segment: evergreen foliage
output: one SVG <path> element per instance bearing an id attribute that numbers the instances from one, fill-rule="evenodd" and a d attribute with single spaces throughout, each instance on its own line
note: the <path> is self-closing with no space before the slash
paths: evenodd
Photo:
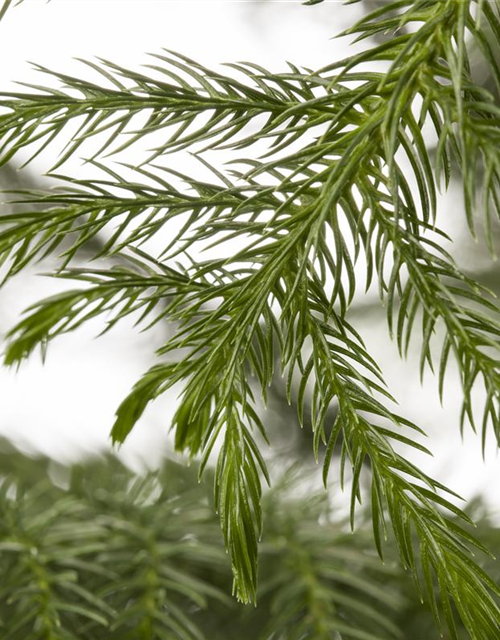
<path id="1" fill-rule="evenodd" d="M 258 608 L 241 607 L 228 594 L 231 576 L 211 504 L 212 472 L 197 486 L 195 470 L 168 458 L 158 471 L 135 475 L 113 456 L 91 459 L 69 466 L 41 457 L 34 459 L 0 442 L 2 481 L 0 493 L 0 568 L 3 576 L 0 594 L 0 634 L 7 640 L 70 640 L 156 639 L 209 640 L 280 640 L 345 638 L 363 640 L 433 637 L 433 619 L 430 609 L 414 602 L 411 580 L 398 566 L 396 548 L 390 547 L 385 565 L 381 564 L 372 545 L 369 518 L 362 520 L 355 536 L 351 536 L 347 523 L 334 516 L 326 492 L 303 494 L 304 468 L 290 469 L 263 499 L 267 533 L 261 551 L 263 560 L 260 578 Z M 498 548 L 498 529 L 481 519 L 479 533 Z M 459 638 L 466 637 L 460 625 Z"/>
<path id="2" fill-rule="evenodd" d="M 463 389 L 462 423 L 480 430 L 484 448 L 488 432 L 500 443 L 499 310 L 492 296 L 459 269 L 444 247 L 448 238 L 438 225 L 437 189 L 447 187 L 454 169 L 462 176 L 467 223 L 475 235 L 475 210 L 483 210 L 487 245 L 494 255 L 492 224 L 500 212 L 500 110 L 493 94 L 478 85 L 471 74 L 469 53 L 476 46 L 499 84 L 500 16 L 497 3 L 468 0 L 388 1 L 346 32 L 368 42 L 364 51 L 315 71 L 292 66 L 279 75 L 250 63 L 231 64 L 226 75 L 173 52 L 155 53 L 141 72 L 103 60 L 84 63 L 99 77 L 95 82 L 42 69 L 60 88 L 32 86 L 20 93 L 1 93 L 0 163 L 4 165 L 25 149 L 37 157 L 73 124 L 77 129 L 49 172 L 62 186 L 52 193 L 22 192 L 12 196 L 23 209 L 0 218 L 0 260 L 7 279 L 46 255 L 61 257 L 55 275 L 83 285 L 35 304 L 9 334 L 4 362 L 17 365 L 37 347 L 103 313 L 110 327 L 130 314 L 147 328 L 165 317 L 176 324 L 176 332 L 159 351 L 159 362 L 144 375 L 118 409 L 112 435 L 114 442 L 123 443 L 152 399 L 180 384 L 183 394 L 173 424 L 176 448 L 200 459 L 200 476 L 219 447 L 214 475 L 215 503 L 233 570 L 235 594 L 243 603 L 256 601 L 258 541 L 262 532 L 262 478 L 269 480 L 262 449 L 269 431 L 261 405 L 276 375 L 286 376 L 288 397 L 302 416 L 305 395 L 311 394 L 312 447 L 317 458 L 324 452 L 323 474 L 325 485 L 333 462 L 338 463 L 342 487 L 349 475 L 352 528 L 365 483 L 369 485 L 375 547 L 383 559 L 386 537 L 393 534 L 403 567 L 410 569 L 421 597 L 427 598 L 439 626 L 445 621 L 451 638 L 456 638 L 456 615 L 474 640 L 491 640 L 500 634 L 499 588 L 480 567 L 471 551 L 485 548 L 468 532 L 469 517 L 455 505 L 456 495 L 408 461 L 399 444 L 427 451 L 414 437 L 422 430 L 397 413 L 379 368 L 346 316 L 357 291 L 376 286 L 387 309 L 388 326 L 403 356 L 420 334 L 421 369 L 435 369 L 441 395 L 451 355 L 458 365 Z M 213 177 L 210 181 L 184 175 L 169 166 L 169 154 L 189 149 Z M 87 160 L 95 168 L 95 180 L 59 174 L 67 160 L 84 151 L 95 136 L 99 146 Z M 156 146 L 137 167 L 111 164 L 110 158 L 154 136 Z M 81 249 L 104 230 L 107 240 L 92 257 L 111 260 L 100 267 L 74 265 Z M 214 161 L 218 149 L 246 154 L 224 172 Z M 481 383 L 486 393 L 479 417 L 473 408 L 472 392 Z M 206 247 L 218 248 L 216 258 L 191 257 Z M 356 261 L 366 263 L 366 281 L 359 283 Z M 334 401 L 339 407 L 333 424 L 326 418 Z M 368 637 L 362 633 L 336 628 L 347 637 Z M 155 253 L 151 240 L 161 237 L 164 247 Z M 434 158 L 429 150 L 429 138 L 436 142 Z M 239 239 L 238 251 L 232 251 L 229 241 Z"/>

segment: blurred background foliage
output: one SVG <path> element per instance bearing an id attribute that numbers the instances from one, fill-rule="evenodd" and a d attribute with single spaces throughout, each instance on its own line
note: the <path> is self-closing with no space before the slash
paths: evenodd
<path id="1" fill-rule="evenodd" d="M 387 639 L 426 640 L 439 637 L 430 610 L 415 599 L 413 579 L 401 569 L 390 544 L 385 564 L 381 564 L 374 548 L 369 518 L 360 522 L 355 536 L 351 535 L 347 522 L 329 505 L 326 494 L 304 488 L 304 468 L 291 467 L 264 497 L 265 535 L 261 550 L 258 608 L 240 605 L 230 595 L 231 574 L 219 533 L 218 520 L 211 507 L 211 480 L 208 476 L 197 485 L 195 469 L 169 457 L 157 471 L 135 474 L 114 456 L 94 457 L 68 467 L 47 457 L 28 455 L 3 440 L 0 444 L 0 570 L 2 577 L 0 600 L 1 637 L 5 640 L 133 639 L 230 640 L 324 640 L 342 637 L 363 640 Z M 494 552 L 500 552 L 500 530 L 488 520 L 479 501 L 470 506 L 479 529 L 474 533 Z M 491 558 L 485 567 L 495 580 L 500 581 L 500 569 Z"/>

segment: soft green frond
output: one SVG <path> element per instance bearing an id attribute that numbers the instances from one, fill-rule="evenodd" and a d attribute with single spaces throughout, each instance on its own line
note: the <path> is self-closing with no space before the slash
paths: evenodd
<path id="1" fill-rule="evenodd" d="M 31 86 L 37 93 L 4 93 L 1 97 L 6 113 L 0 117 L 0 161 L 3 165 L 22 149 L 40 141 L 33 156 L 37 155 L 61 133 L 72 120 L 79 120 L 79 127 L 62 153 L 54 168 L 76 153 L 84 142 L 97 135 L 105 140 L 94 155 L 116 153 L 125 149 L 150 134 L 161 132 L 165 140 L 153 152 L 147 162 L 163 154 L 189 147 L 196 143 L 205 142 L 213 149 L 229 145 L 239 148 L 252 144 L 258 139 L 272 137 L 275 145 L 292 142 L 309 133 L 312 127 L 328 122 L 333 108 L 325 98 L 317 99 L 311 87 L 304 81 L 298 86 L 284 78 L 274 77 L 263 69 L 248 62 L 229 65 L 243 77 L 243 82 L 236 77 L 209 70 L 196 62 L 176 53 L 166 51 L 162 54 L 153 54 L 151 63 L 144 68 L 149 74 L 131 71 L 106 60 L 86 63 L 104 79 L 102 85 L 38 67 L 43 72 L 60 81 L 64 90 Z M 259 133 L 247 137 L 238 134 L 256 118 L 263 115 L 268 118 Z M 140 122 L 136 117 L 148 113 L 147 122 Z"/>
<path id="2" fill-rule="evenodd" d="M 60 260 L 59 276 L 83 282 L 83 286 L 36 304 L 10 333 L 5 362 L 18 363 L 38 346 L 104 312 L 109 327 L 128 315 L 151 324 L 165 317 L 175 324 L 175 333 L 158 352 L 163 361 L 149 370 L 119 407 L 111 437 L 122 443 L 152 400 L 175 385 L 182 385 L 180 403 L 172 423 L 177 448 L 201 459 L 200 474 L 216 454 L 215 502 L 233 569 L 235 593 L 244 603 L 256 600 L 258 542 L 262 529 L 261 476 L 268 473 L 259 449 L 270 428 L 262 423 L 262 403 L 278 369 L 285 378 L 288 399 L 297 405 L 301 422 L 305 395 L 310 394 L 313 449 L 318 460 L 323 450 L 325 483 L 338 448 L 341 486 L 350 476 L 352 528 L 356 506 L 370 490 L 375 544 L 382 557 L 391 529 L 399 555 L 439 620 L 439 610 L 454 640 L 457 613 L 472 640 L 492 640 L 500 629 L 499 589 L 473 559 L 474 538 L 456 520 L 470 521 L 442 492 L 447 490 L 408 461 L 398 445 L 428 452 L 414 437 L 422 430 L 395 412 L 380 370 L 346 316 L 360 286 L 357 261 L 366 260 L 365 290 L 376 283 L 402 356 L 421 322 L 421 369 L 432 366 L 436 343 L 440 348 L 438 383 L 441 394 L 451 352 L 456 359 L 464 390 L 463 414 L 474 426 L 473 387 L 480 380 L 486 391 L 482 424 L 483 446 L 490 425 L 500 443 L 499 310 L 487 292 L 462 273 L 442 246 L 448 239 L 438 226 L 437 194 L 442 172 L 447 188 L 455 161 L 463 179 L 467 220 L 472 231 L 478 199 L 476 176 L 483 171 L 482 198 L 489 246 L 493 248 L 491 220 L 500 213 L 499 110 L 492 96 L 473 81 L 468 58 L 470 37 L 499 77 L 491 44 L 479 22 L 485 19 L 493 33 L 500 33 L 497 5 L 468 1 L 402 0 L 385 4 L 347 31 L 361 40 L 385 33 L 385 41 L 315 72 L 291 66 L 288 72 L 275 75 L 251 63 L 232 64 L 234 75 L 224 75 L 177 54 L 162 53 L 140 74 L 106 61 L 87 63 L 102 79 L 102 85 L 52 72 L 61 89 L 31 88 L 31 93 L 3 94 L 0 121 L 0 154 L 3 164 L 26 147 L 38 154 L 76 118 L 80 127 L 56 162 L 60 166 L 94 136 L 102 145 L 90 160 L 104 178 L 92 180 L 64 179 L 54 193 L 16 193 L 14 198 L 25 210 L 0 218 L 0 260 L 9 278 L 31 262 L 56 253 Z M 373 633 L 351 627 L 335 612 L 342 599 L 314 581 L 281 596 L 299 619 L 307 601 L 310 610 L 294 628 L 284 622 L 288 639 L 314 633 L 315 637 L 376 638 Z M 140 619 L 132 606 L 129 620 L 151 635 L 161 620 L 174 633 L 196 634 L 176 609 L 163 621 L 164 599 L 145 590 L 151 613 Z M 189 147 L 217 179 L 211 184 L 152 163 L 155 157 Z M 105 158 L 141 141 L 150 133 L 161 134 L 161 141 L 132 175 L 130 166 L 111 169 Z M 268 141 L 264 156 L 241 159 L 223 174 L 201 155 L 204 150 L 245 148 Z M 103 231 L 106 238 L 93 257 L 112 260 L 115 266 L 71 268 L 80 248 Z M 318 608 L 329 610 L 328 623 L 313 623 Z M 254 134 L 243 129 L 264 115 L 266 120 Z M 326 420 L 333 402 L 339 409 L 333 425 Z M 164 577 L 139 565 L 156 585 Z M 191 258 L 213 248 L 216 257 Z M 151 245 L 160 238 L 164 244 L 153 254 Z M 429 149 L 429 136 L 437 146 L 434 159 Z M 239 239 L 235 252 L 226 242 Z"/>

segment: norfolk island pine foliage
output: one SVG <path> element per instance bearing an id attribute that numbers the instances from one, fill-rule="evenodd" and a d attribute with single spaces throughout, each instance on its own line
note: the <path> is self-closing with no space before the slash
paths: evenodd
<path id="1" fill-rule="evenodd" d="M 494 295 L 461 271 L 443 246 L 448 238 L 440 227 L 436 190 L 446 190 L 453 175 L 461 176 L 468 227 L 475 236 L 478 212 L 482 216 L 486 248 L 495 256 L 494 230 L 499 210 L 499 110 L 495 93 L 477 83 L 471 71 L 470 52 L 480 52 L 497 86 L 500 82 L 500 20 L 497 3 L 467 0 L 385 2 L 345 32 L 367 43 L 364 50 L 315 71 L 290 64 L 283 73 L 271 73 L 253 63 L 231 63 L 229 71 L 206 69 L 202 64 L 170 51 L 155 52 L 139 71 L 106 60 L 86 61 L 99 78 L 94 82 L 44 69 L 58 88 L 36 86 L 1 94 L 0 161 L 3 165 L 28 148 L 32 159 L 58 140 L 71 122 L 78 127 L 48 173 L 60 183 L 54 192 L 21 191 L 9 195 L 20 208 L 1 217 L 0 254 L 5 281 L 45 256 L 59 257 L 53 276 L 76 281 L 77 287 L 33 305 L 7 336 L 5 363 L 18 364 L 40 346 L 44 354 L 50 340 L 104 313 L 109 328 L 131 314 L 145 328 L 167 318 L 177 329 L 157 354 L 158 360 L 121 403 L 111 432 L 114 443 L 123 443 L 150 402 L 174 386 L 183 390 L 172 424 L 176 449 L 198 460 L 201 477 L 215 451 L 214 500 L 234 577 L 234 595 L 244 603 L 256 602 L 258 546 L 262 531 L 262 481 L 270 482 L 263 451 L 269 430 L 262 407 L 270 384 L 281 374 L 286 379 L 287 397 L 302 419 L 306 395 L 311 401 L 311 442 L 316 458 L 321 457 L 325 487 L 332 466 L 351 493 L 350 527 L 354 528 L 356 507 L 365 493 L 370 499 L 374 546 L 383 560 L 386 536 L 393 536 L 402 565 L 414 575 L 416 592 L 431 605 L 438 627 L 454 638 L 457 618 L 473 640 L 500 637 L 499 587 L 481 568 L 474 552 L 488 553 L 469 531 L 470 518 L 456 506 L 456 495 L 408 460 L 399 444 L 427 451 L 415 437 L 423 431 L 397 411 L 379 369 L 347 315 L 356 291 L 376 287 L 387 312 L 388 329 L 404 357 L 412 339 L 420 345 L 422 370 L 434 370 L 439 394 L 445 391 L 445 374 L 453 359 L 459 371 L 463 389 L 461 429 L 472 427 L 483 441 L 500 442 L 499 311 Z M 182 174 L 169 165 L 169 153 L 189 151 L 213 174 L 210 182 Z M 87 160 L 95 169 L 95 180 L 64 174 L 66 160 L 78 155 L 95 135 L 100 137 L 98 148 Z M 118 155 L 150 134 L 160 143 L 134 168 L 117 164 Z M 106 241 L 95 246 L 94 262 L 79 263 L 79 252 L 104 231 Z M 338 624 L 323 636 L 371 637 Z M 218 167 L 211 152 L 224 149 L 234 152 L 234 163 Z M 215 259 L 194 259 L 192 255 L 207 245 L 220 247 Z M 159 252 L 150 250 L 151 240 L 162 233 L 168 240 Z M 476 386 L 485 389 L 481 408 L 471 401 Z M 254 160 L 249 150 L 264 143 L 267 150 Z M 354 266 L 359 260 L 367 266 L 362 283 Z M 240 239 L 236 254 L 224 243 Z M 334 421 L 328 409 L 337 406 Z"/>

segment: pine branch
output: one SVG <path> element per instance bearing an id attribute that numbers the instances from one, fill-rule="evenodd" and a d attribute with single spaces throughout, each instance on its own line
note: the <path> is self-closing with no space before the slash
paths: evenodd
<path id="1" fill-rule="evenodd" d="M 90 286 L 39 303 L 11 332 L 6 361 L 12 365 L 54 337 L 102 313 L 111 313 L 110 326 L 130 313 L 153 322 L 166 315 L 180 323 L 179 332 L 160 350 L 160 355 L 184 354 L 150 370 L 119 407 L 113 439 L 122 443 L 151 400 L 179 382 L 185 387 L 174 421 L 177 448 L 202 457 L 202 472 L 218 439 L 223 441 L 215 476 L 216 503 L 232 564 L 238 598 L 255 601 L 257 544 L 261 529 L 261 475 L 267 470 L 251 430 L 266 436 L 248 373 L 254 372 L 264 395 L 274 376 L 274 349 L 279 349 L 290 399 L 296 393 L 299 412 L 311 377 L 313 442 L 316 456 L 325 440 L 325 482 L 338 434 L 343 433 L 340 462 L 342 483 L 347 465 L 352 467 L 351 526 L 356 501 L 360 501 L 364 460 L 370 461 L 374 534 L 380 556 L 387 520 L 391 523 L 402 561 L 424 585 L 435 614 L 433 574 L 437 578 L 445 618 L 452 637 L 457 637 L 450 599 L 473 640 L 493 638 L 500 625 L 499 611 L 491 593 L 500 595 L 498 588 L 466 554 L 476 540 L 441 512 L 441 507 L 466 520 L 464 514 L 437 492 L 444 488 L 393 450 L 394 441 L 423 450 L 404 430 L 420 430 L 386 406 L 391 401 L 378 367 L 345 317 L 357 287 L 354 265 L 362 251 L 367 259 L 367 289 L 376 274 L 382 299 L 387 301 L 390 330 L 398 297 L 397 336 L 400 351 L 407 350 L 417 312 L 423 314 L 422 366 L 432 364 L 431 339 L 439 319 L 445 328 L 439 373 L 441 393 L 450 351 L 454 351 L 464 387 L 464 414 L 473 422 L 471 388 L 480 375 L 487 390 L 483 423 L 483 447 L 489 419 L 499 440 L 498 309 L 477 285 L 463 275 L 433 238 L 444 237 L 436 226 L 437 179 L 443 167 L 447 184 L 451 156 L 457 159 L 463 176 L 470 229 L 476 196 L 474 182 L 478 167 L 484 164 L 483 199 L 487 219 L 500 210 L 497 137 L 500 111 L 470 77 L 465 32 L 473 35 L 496 74 L 495 58 L 478 20 L 482 15 L 495 33 L 500 33 L 495 7 L 478 4 L 478 18 L 472 15 L 473 2 L 452 0 L 441 2 L 400 0 L 383 6 L 349 30 L 361 39 L 409 24 L 416 28 L 318 72 L 273 74 L 249 64 L 236 66 L 246 77 L 244 83 L 177 55 L 159 56 L 150 76 L 129 71 L 110 63 L 89 64 L 113 85 L 112 89 L 61 74 L 53 74 L 67 89 L 3 95 L 8 112 L 0 118 L 2 163 L 33 143 L 38 155 L 74 118 L 83 117 L 78 133 L 55 164 L 60 167 L 88 138 L 105 133 L 105 143 L 92 157 L 122 151 L 148 134 L 173 127 L 138 172 L 145 183 L 131 183 L 101 163 L 96 166 L 108 173 L 105 180 L 74 181 L 58 194 L 21 196 L 25 203 L 53 205 L 47 212 L 27 211 L 0 219 L 0 260 L 9 265 L 7 278 L 34 260 L 53 253 L 64 239 L 62 269 L 75 257 L 80 247 L 109 224 L 116 227 L 99 256 L 121 256 L 128 265 L 110 270 L 62 270 L 60 275 L 89 282 Z M 269 137 L 270 158 L 246 161 L 247 170 L 225 175 L 213 169 L 222 186 L 201 182 L 151 164 L 157 156 L 203 143 L 210 149 L 246 147 Z M 174 267 L 171 261 L 200 246 L 220 247 L 231 238 L 245 238 L 244 246 L 234 255 Z M 158 257 L 138 249 L 180 214 L 187 220 Z M 438 139 L 437 166 L 433 168 L 421 129 L 431 119 Z M 262 113 L 268 118 L 258 133 L 244 137 L 241 130 Z M 335 399 L 340 411 L 330 431 L 324 423 L 328 408 Z M 364 70 L 363 64 L 376 61 L 389 64 L 385 74 Z M 149 119 L 139 132 L 132 129 L 135 116 L 146 111 Z M 171 183 L 181 179 L 188 185 L 188 192 Z M 298 140 L 303 148 L 283 154 Z M 414 196 L 410 178 L 416 180 L 418 201 Z M 167 307 L 158 312 L 158 302 L 167 300 Z"/>
<path id="2" fill-rule="evenodd" d="M 40 93 L 2 93 L 2 104 L 9 112 L 0 117 L 0 134 L 3 140 L 0 149 L 0 167 L 22 149 L 38 141 L 43 141 L 28 163 L 58 136 L 72 119 L 84 120 L 52 170 L 63 164 L 68 157 L 75 154 L 83 143 L 93 136 L 106 134 L 105 140 L 94 154 L 94 158 L 105 150 L 108 156 L 119 135 L 129 137 L 111 152 L 118 153 L 150 134 L 172 127 L 167 138 L 144 163 L 149 163 L 160 155 L 190 147 L 195 143 L 209 141 L 210 149 L 222 148 L 258 116 L 267 115 L 267 120 L 258 134 L 234 141 L 234 146 L 241 148 L 254 143 L 257 138 L 276 137 L 276 144 L 284 142 L 283 123 L 300 123 L 306 116 L 309 122 L 294 132 L 294 141 L 307 133 L 311 127 L 328 122 L 332 109 L 325 98 L 317 100 L 311 88 L 255 75 L 266 70 L 249 63 L 228 65 L 256 83 L 250 86 L 231 76 L 223 75 L 177 53 L 166 51 L 163 55 L 151 54 L 156 63 L 145 67 L 161 77 L 131 71 L 108 61 L 100 60 L 100 64 L 82 61 L 106 79 L 113 89 L 74 77 L 53 72 L 37 65 L 37 69 L 59 80 L 66 87 L 63 91 L 28 85 Z M 136 115 L 150 112 L 147 122 L 134 130 L 133 122 Z M 196 128 L 196 124 L 205 114 L 210 116 Z"/>

